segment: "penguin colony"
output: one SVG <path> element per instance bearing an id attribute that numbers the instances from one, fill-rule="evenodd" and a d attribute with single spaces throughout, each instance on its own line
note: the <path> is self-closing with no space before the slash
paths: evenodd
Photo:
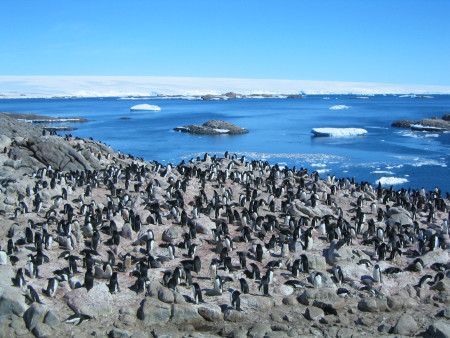
<path id="1" fill-rule="evenodd" d="M 385 284 L 402 288 L 402 276 L 409 276 L 417 290 L 431 288 L 440 281 L 449 277 L 449 261 L 424 263 L 423 258 L 433 251 L 448 251 L 449 195 L 443 196 L 441 191 L 394 190 L 348 179 L 320 178 L 318 173 L 301 168 L 284 168 L 261 161 L 251 161 L 226 153 L 224 157 L 206 155 L 177 165 L 164 165 L 121 155 L 121 161 L 114 159 L 101 171 L 59 172 L 49 167 L 39 169 L 33 177 L 35 184 L 27 189 L 27 195 L 18 201 L 14 212 L 1 211 L 2 223 L 13 222 L 6 238 L 1 239 L 1 258 L 11 263 L 16 274 L 12 283 L 23 292 L 29 302 L 47 303 L 48 299 L 62 298 L 69 287 L 62 288 L 63 282 L 73 288 L 85 288 L 89 293 L 98 283 L 105 283 L 112 295 L 127 293 L 139 298 L 144 298 L 153 282 L 181 294 L 192 304 L 219 303 L 232 310 L 247 311 L 243 297 L 271 297 L 285 287 L 297 291 L 312 288 L 333 287 L 338 297 L 376 297 L 389 292 Z M 333 248 L 354 248 L 353 253 L 359 257 L 358 268 L 365 271 L 360 278 L 346 274 L 339 261 L 319 270 L 311 257 L 323 257 L 323 250 Z M 82 313 L 67 317 L 67 323 L 78 323 L 92 318 Z M 401 223 L 390 218 L 402 209 L 411 221 Z M 165 232 L 176 227 L 180 236 L 172 238 Z M 344 200 L 350 207 L 341 208 Z"/>

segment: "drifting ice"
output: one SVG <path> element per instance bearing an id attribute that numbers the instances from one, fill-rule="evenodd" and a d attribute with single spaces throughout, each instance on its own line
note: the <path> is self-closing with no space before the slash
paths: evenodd
<path id="1" fill-rule="evenodd" d="M 136 105 L 130 108 L 131 111 L 160 111 L 161 109 L 159 106 L 146 104 L 138 104 L 140 105 Z"/>
<path id="2" fill-rule="evenodd" d="M 389 177 L 383 177 L 381 178 L 374 183 L 378 184 L 381 183 L 381 185 L 389 185 L 402 184 L 407 182 L 409 181 L 405 178 Z"/>
<path id="3" fill-rule="evenodd" d="M 314 128 L 310 131 L 316 136 L 338 137 L 355 136 L 363 135 L 367 134 L 367 130 L 359 128 Z"/>
<path id="4" fill-rule="evenodd" d="M 345 105 L 335 105 L 331 107 L 328 109 L 335 110 L 349 109 L 352 107 Z"/>

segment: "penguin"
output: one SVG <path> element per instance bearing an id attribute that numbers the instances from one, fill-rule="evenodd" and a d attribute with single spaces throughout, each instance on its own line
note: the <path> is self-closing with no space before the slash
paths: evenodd
<path id="1" fill-rule="evenodd" d="M 293 277 L 297 277 L 299 272 L 300 272 L 300 259 L 296 259 L 293 263 L 291 270 L 291 272 Z"/>
<path id="2" fill-rule="evenodd" d="M 341 298 L 346 298 L 350 295 L 350 291 L 348 289 L 344 288 L 340 287 L 342 288 L 338 288 L 337 293 L 337 295 Z"/>
<path id="3" fill-rule="evenodd" d="M 226 272 L 234 272 L 235 270 L 232 265 L 231 258 L 231 256 L 230 258 L 229 256 L 225 258 L 224 264 L 224 268 Z"/>
<path id="4" fill-rule="evenodd" d="M 55 278 L 49 278 L 47 287 L 46 292 L 49 297 L 54 297 L 55 294 L 57 290 L 58 284 L 58 280 Z"/>
<path id="5" fill-rule="evenodd" d="M 79 325 L 84 321 L 86 321 L 96 318 L 89 315 L 84 314 L 80 313 L 75 313 L 67 318 L 65 321 L 65 323 L 67 323 L 74 324 L 78 326 Z"/>
<path id="6" fill-rule="evenodd" d="M 263 256 L 263 252 L 262 245 L 258 243 L 256 247 L 256 259 L 258 262 L 262 262 Z"/>
<path id="7" fill-rule="evenodd" d="M 382 275 L 380 267 L 378 264 L 376 264 L 373 269 L 373 278 L 375 282 L 383 283 L 382 282 Z"/>
<path id="8" fill-rule="evenodd" d="M 249 287 L 247 282 L 244 278 L 240 278 L 239 280 L 240 284 L 240 289 L 242 293 L 243 294 L 248 294 L 249 292 Z"/>
<path id="9" fill-rule="evenodd" d="M 24 276 L 23 269 L 21 268 L 19 268 L 16 273 L 16 275 L 13 282 L 14 285 L 22 289 L 23 289 L 26 284 L 26 282 Z"/>
<path id="10" fill-rule="evenodd" d="M 238 252 L 240 266 L 242 269 L 246 269 L 246 253 L 241 251 Z"/>
<path id="11" fill-rule="evenodd" d="M 320 272 L 313 272 L 312 276 L 313 284 L 315 288 L 321 288 L 323 284 L 322 281 L 323 283 L 322 277 L 322 273 Z"/>
<path id="12" fill-rule="evenodd" d="M 427 274 L 423 276 L 422 276 L 419 281 L 417 285 L 418 288 L 423 288 L 423 287 L 427 281 L 433 279 L 433 277 L 431 275 Z"/>
<path id="13" fill-rule="evenodd" d="M 197 244 L 191 244 L 191 245 L 188 250 L 188 256 L 189 258 L 193 258 L 195 254 L 196 250 Z"/>
<path id="14" fill-rule="evenodd" d="M 235 290 L 231 293 L 230 297 L 230 301 L 232 308 L 236 310 L 241 311 L 240 304 L 240 292 L 236 290 Z"/>
<path id="15" fill-rule="evenodd" d="M 203 303 L 204 302 L 202 296 L 201 289 L 198 283 L 197 282 L 193 282 L 191 287 L 192 287 L 193 296 L 193 300 L 195 304 Z"/>
<path id="16" fill-rule="evenodd" d="M 265 296 L 270 296 L 269 291 L 269 286 L 268 281 L 266 276 L 263 276 L 261 279 L 259 287 L 259 290 L 260 292 L 262 288 L 262 294 Z"/>
<path id="17" fill-rule="evenodd" d="M 93 270 L 87 270 L 85 274 L 84 283 L 84 285 L 88 292 L 93 288 L 94 284 L 94 275 L 92 271 Z"/>
<path id="18" fill-rule="evenodd" d="M 341 285 L 343 281 L 344 283 L 344 278 L 342 270 L 340 266 L 335 266 L 335 268 L 333 270 L 333 274 L 336 281 L 339 285 Z"/>
<path id="19" fill-rule="evenodd" d="M 34 288 L 30 285 L 28 285 L 27 288 L 28 288 L 27 293 L 27 297 L 31 302 L 32 303 L 37 302 L 35 303 L 43 304 L 40 299 L 38 294 Z"/>
<path id="20" fill-rule="evenodd" d="M 175 247 L 171 244 L 169 244 L 168 247 L 169 253 L 169 257 L 171 260 L 175 259 Z M 153 243 L 153 240 L 152 241 Z"/>
<path id="21" fill-rule="evenodd" d="M 109 282 L 108 289 L 109 287 L 109 292 L 112 294 L 116 293 L 120 291 L 120 288 L 117 276 L 117 272 L 114 271 L 111 276 Z"/>
<path id="22" fill-rule="evenodd" d="M 223 283 L 222 278 L 218 275 L 216 275 L 214 280 L 213 287 L 214 285 L 214 290 L 218 292 L 220 294 L 222 294 L 223 290 Z"/>
<path id="23" fill-rule="evenodd" d="M 271 268 L 269 268 L 266 272 L 266 279 L 268 284 L 271 285 L 273 282 L 274 270 Z"/>
<path id="24" fill-rule="evenodd" d="M 212 258 L 209 269 L 209 274 L 211 279 L 215 279 L 215 278 L 217 274 L 217 259 L 214 258 L 213 260 Z"/>

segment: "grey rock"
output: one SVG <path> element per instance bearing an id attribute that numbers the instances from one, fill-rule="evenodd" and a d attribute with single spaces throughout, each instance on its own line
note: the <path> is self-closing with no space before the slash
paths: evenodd
<path id="1" fill-rule="evenodd" d="M 159 288 L 158 293 L 158 299 L 163 302 L 166 303 L 174 303 L 175 297 L 173 291 L 167 288 Z"/>
<path id="2" fill-rule="evenodd" d="M 181 228 L 175 226 L 165 230 L 162 235 L 162 240 L 173 244 L 177 241 L 179 240 L 181 233 Z"/>
<path id="3" fill-rule="evenodd" d="M 229 308 L 227 309 L 226 309 L 224 313 L 224 317 L 223 317 L 225 321 L 234 322 L 242 322 L 246 317 L 244 313 L 245 312 L 234 310 Z"/>
<path id="4" fill-rule="evenodd" d="M 443 319 L 439 319 L 432 324 L 428 327 L 427 331 L 432 337 L 437 338 L 449 338 L 450 336 L 450 323 L 447 321 Z"/>
<path id="5" fill-rule="evenodd" d="M 41 304 L 37 303 L 33 303 L 25 312 L 23 316 L 24 321 L 26 326 L 30 331 L 39 323 L 43 320 L 46 310 Z"/>
<path id="6" fill-rule="evenodd" d="M 419 328 L 416 321 L 414 319 L 411 315 L 404 313 L 398 320 L 393 329 L 393 334 L 410 335 L 415 334 L 418 330 Z"/>
<path id="7" fill-rule="evenodd" d="M 324 312 L 322 309 L 315 307 L 308 307 L 305 312 L 305 317 L 309 320 L 313 321 L 317 321 L 324 317 Z"/>
<path id="8" fill-rule="evenodd" d="M 222 318 L 221 310 L 218 306 L 214 306 L 211 304 L 212 305 L 198 307 L 198 313 L 206 320 L 212 322 L 220 321 Z"/>
<path id="9" fill-rule="evenodd" d="M 60 321 L 56 315 L 50 310 L 49 310 L 45 316 L 44 321 L 44 323 L 51 327 L 58 325 L 60 322 Z"/>
<path id="10" fill-rule="evenodd" d="M 363 298 L 365 299 L 361 299 L 358 303 L 358 308 L 360 311 L 367 312 L 376 312 L 385 311 L 388 309 L 387 300 L 384 298 Z"/>
<path id="11" fill-rule="evenodd" d="M 200 316 L 197 311 L 196 307 L 186 304 L 173 304 L 172 307 L 172 313 L 171 322 L 178 325 L 178 324 L 195 323 L 202 322 L 204 318 Z"/>
<path id="12" fill-rule="evenodd" d="M 133 240 L 133 231 L 130 223 L 128 222 L 127 222 L 123 225 L 122 230 L 122 237 L 124 237 L 126 239 Z"/>
<path id="13" fill-rule="evenodd" d="M 39 323 L 31 330 L 34 335 L 38 338 L 49 337 L 53 337 L 54 335 L 54 334 L 51 327 L 43 323 Z"/>
<path id="14" fill-rule="evenodd" d="M 173 327 L 164 326 L 166 327 L 161 327 L 153 329 L 152 333 L 155 338 L 176 338 L 180 337 L 180 336 L 177 329 Z"/>
<path id="15" fill-rule="evenodd" d="M 69 307 L 76 313 L 83 313 L 92 316 L 98 316 L 111 314 L 113 311 L 117 311 L 113 305 L 114 303 L 114 298 L 110 293 L 106 283 L 102 282 L 101 283 L 95 282 L 93 288 L 88 292 L 84 287 L 75 289 L 70 291 L 65 294 L 64 299 Z"/>
<path id="16" fill-rule="evenodd" d="M 19 316 L 23 315 L 27 308 L 27 305 L 25 304 L 25 300 L 20 289 L 16 288 L 11 285 L 11 280 L 14 276 L 11 265 L 6 265 L 4 266 L 0 266 L 0 315 L 9 315 L 14 314 Z"/>
<path id="17" fill-rule="evenodd" d="M 258 323 L 249 329 L 248 333 L 248 337 L 252 337 L 256 338 L 262 337 L 260 338 L 267 336 L 265 335 L 269 333 L 272 331 L 270 326 L 266 324 L 262 323 Z"/>
<path id="18" fill-rule="evenodd" d="M 130 337 L 130 334 L 128 332 L 117 329 L 112 329 L 108 334 L 109 337 L 112 338 L 126 338 Z"/>
<path id="19" fill-rule="evenodd" d="M 141 320 L 147 325 L 163 325 L 169 321 L 172 313 L 172 307 L 165 303 L 158 301 L 153 300 L 155 299 L 149 298 L 145 298 L 142 302 L 140 307 L 137 312 L 137 317 Z"/>

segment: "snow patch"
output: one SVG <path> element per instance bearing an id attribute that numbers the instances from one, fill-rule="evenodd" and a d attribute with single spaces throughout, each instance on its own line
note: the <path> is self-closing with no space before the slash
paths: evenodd
<path id="1" fill-rule="evenodd" d="M 215 131 L 219 133 L 228 133 L 231 131 L 227 129 L 222 129 L 214 128 L 214 132 Z"/>

